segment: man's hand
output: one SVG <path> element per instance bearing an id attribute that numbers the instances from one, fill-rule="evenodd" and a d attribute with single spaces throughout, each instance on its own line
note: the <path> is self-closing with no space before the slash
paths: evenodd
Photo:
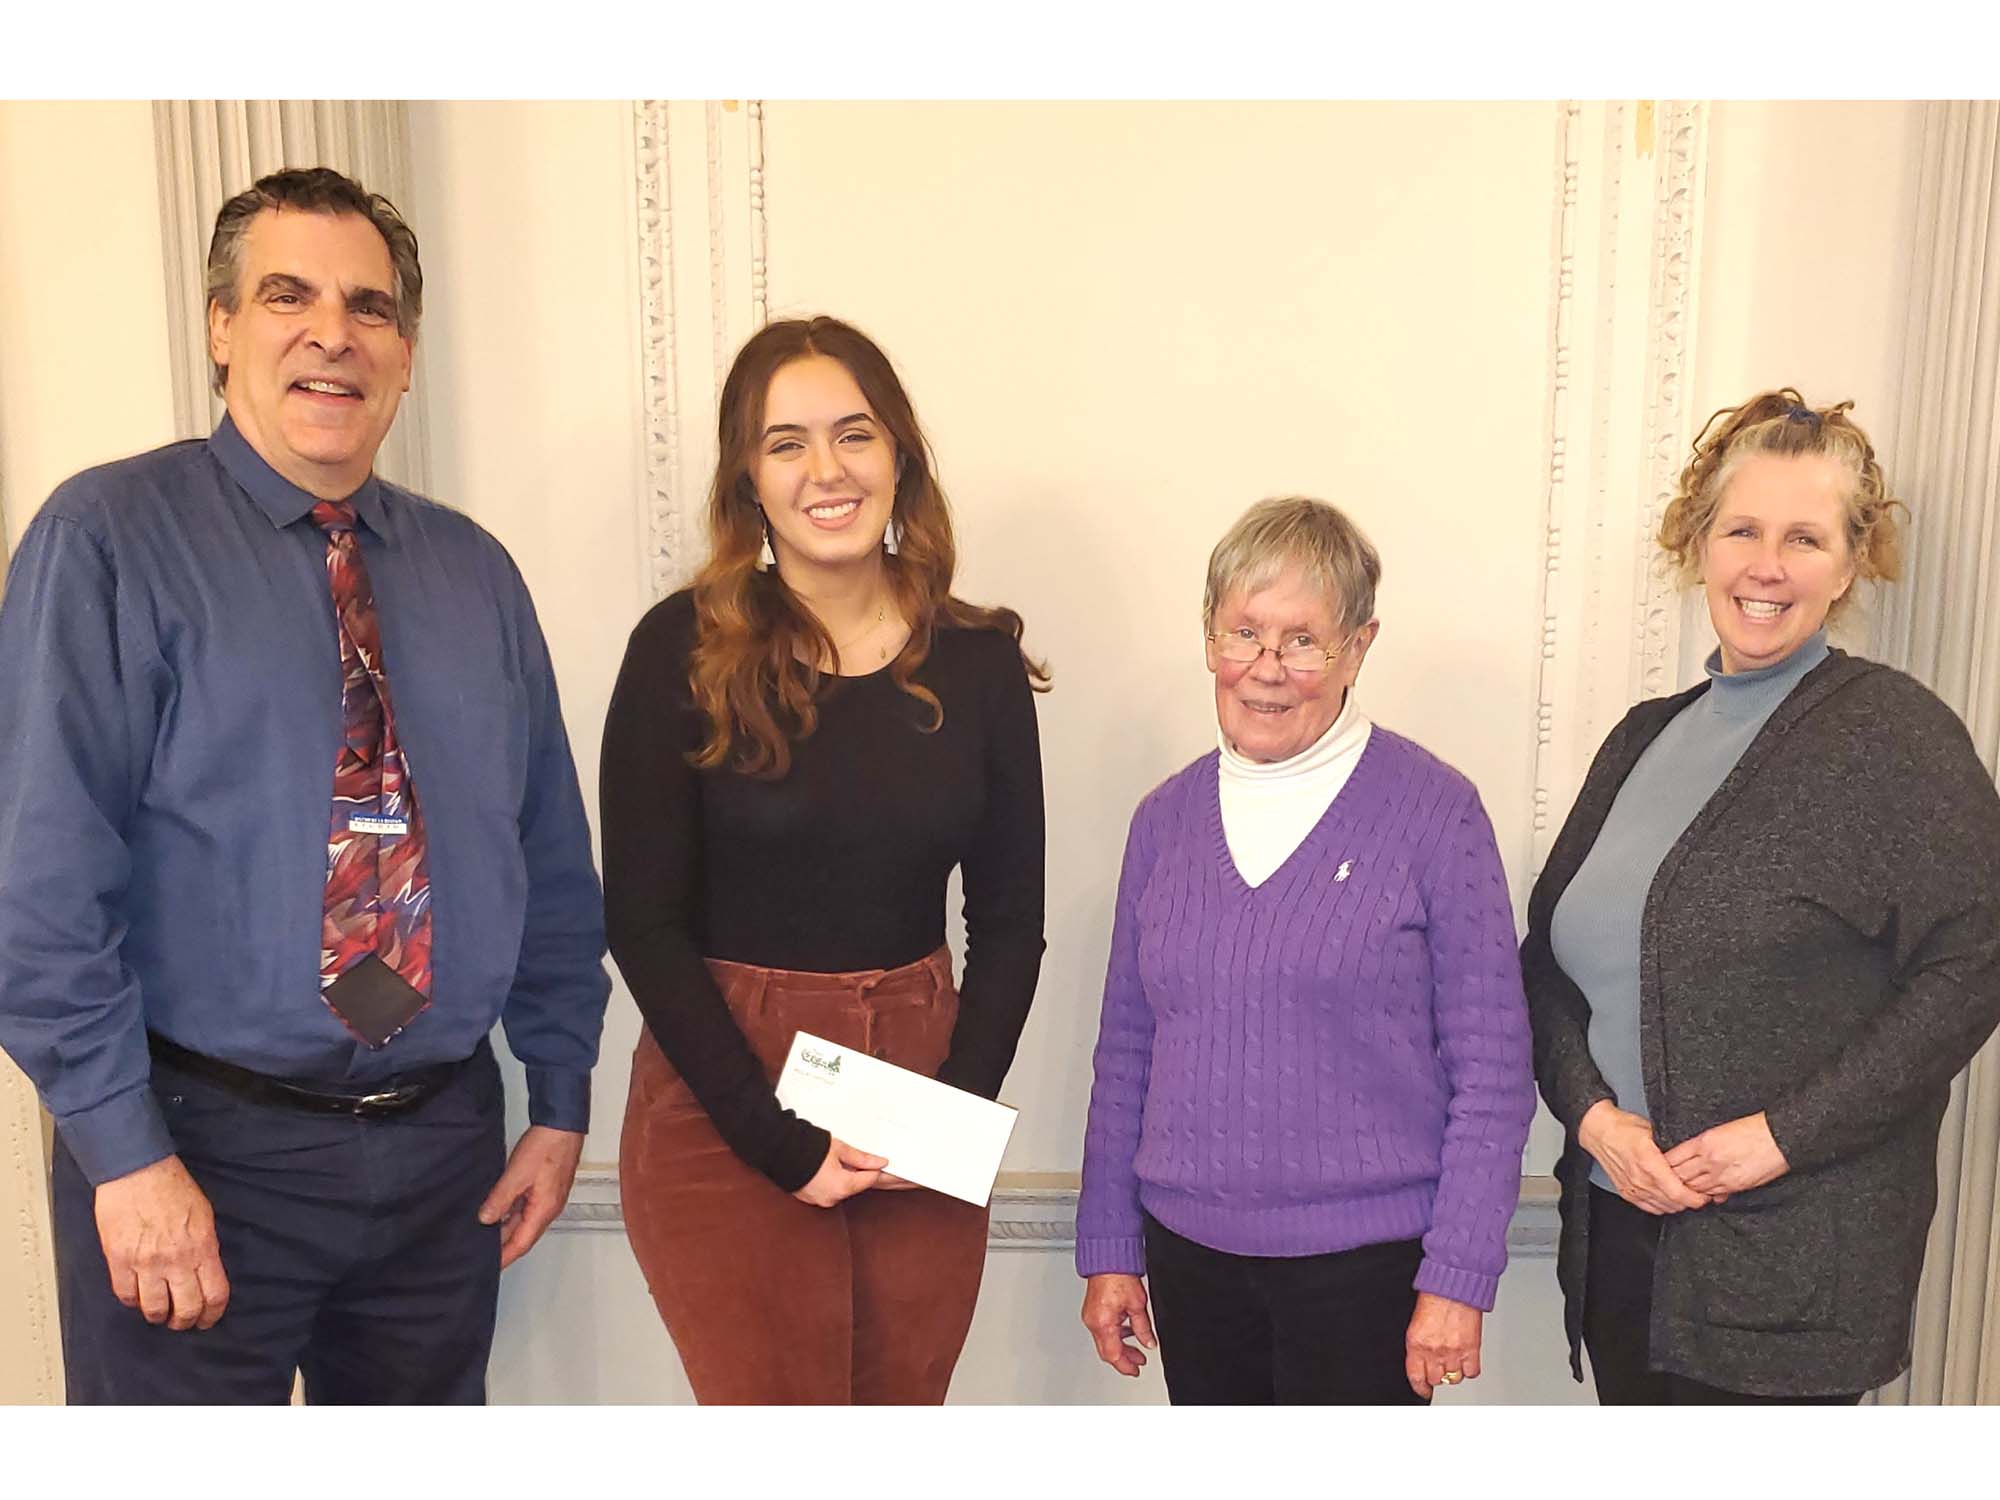
<path id="1" fill-rule="evenodd" d="M 1681 1143 L 1665 1153 L 1664 1160 L 1690 1189 L 1720 1200 L 1729 1195 L 1759 1187 L 1787 1173 L 1789 1165 L 1770 1130 L 1765 1113 L 1761 1112 L 1719 1124 Z"/>
<path id="2" fill-rule="evenodd" d="M 503 1270 L 530 1250 L 562 1209 L 570 1193 L 584 1143 L 584 1133 L 531 1125 L 518 1141 L 504 1171 L 478 1212 L 481 1224 L 502 1223 L 501 1266 Z"/>
<path id="3" fill-rule="evenodd" d="M 225 1312 L 231 1290 L 220 1257 L 210 1203 L 176 1154 L 95 1188 L 95 1216 L 114 1294 L 123 1305 L 140 1310 L 149 1323 L 166 1325 L 175 1330 L 212 1327 Z"/>

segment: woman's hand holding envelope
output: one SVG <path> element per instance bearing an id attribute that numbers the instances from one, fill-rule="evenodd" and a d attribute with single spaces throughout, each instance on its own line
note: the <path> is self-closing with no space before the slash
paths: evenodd
<path id="1" fill-rule="evenodd" d="M 831 1138 L 826 1158 L 812 1179 L 792 1195 L 801 1201 L 820 1208 L 830 1208 L 850 1197 L 878 1185 L 887 1159 L 854 1148 L 837 1138 Z"/>

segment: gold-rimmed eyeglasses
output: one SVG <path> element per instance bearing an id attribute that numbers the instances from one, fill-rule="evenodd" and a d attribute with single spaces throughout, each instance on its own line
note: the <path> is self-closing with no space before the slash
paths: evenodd
<path id="1" fill-rule="evenodd" d="M 1285 670 L 1295 675 L 1306 676 L 1322 673 L 1345 651 L 1354 638 L 1353 632 L 1331 648 L 1323 647 L 1310 635 L 1296 635 L 1277 646 L 1265 645 L 1247 626 L 1232 630 L 1206 632 L 1205 637 L 1222 660 L 1241 665 L 1254 665 L 1268 650 Z"/>

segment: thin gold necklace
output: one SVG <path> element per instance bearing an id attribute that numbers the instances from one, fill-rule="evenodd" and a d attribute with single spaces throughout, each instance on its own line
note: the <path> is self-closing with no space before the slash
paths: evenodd
<path id="1" fill-rule="evenodd" d="M 842 656 L 848 648 L 858 644 L 880 629 L 886 621 L 886 601 L 879 603 L 875 619 L 863 631 L 846 642 L 834 642 L 836 657 Z M 888 649 L 885 643 L 879 650 L 878 662 L 888 661 Z"/>

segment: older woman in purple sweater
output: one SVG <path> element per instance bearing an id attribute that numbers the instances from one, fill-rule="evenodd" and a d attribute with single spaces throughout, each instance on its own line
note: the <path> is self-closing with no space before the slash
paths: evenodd
<path id="1" fill-rule="evenodd" d="M 1462 774 L 1361 715 L 1352 686 L 1374 637 L 1378 554 L 1344 514 L 1320 501 L 1293 497 L 1253 505 L 1211 555 L 1203 608 L 1221 743 L 1149 794 L 1134 816 L 1124 856 L 1094 1069 L 1078 1216 L 1077 1269 L 1087 1281 L 1082 1317 L 1104 1362 L 1130 1376 L 1163 1344 L 1168 1394 L 1175 1404 L 1409 1403 L 1479 1373 L 1482 1313 L 1494 1304 L 1534 1098 L 1527 1021 L 1506 880 L 1479 794 Z"/>

